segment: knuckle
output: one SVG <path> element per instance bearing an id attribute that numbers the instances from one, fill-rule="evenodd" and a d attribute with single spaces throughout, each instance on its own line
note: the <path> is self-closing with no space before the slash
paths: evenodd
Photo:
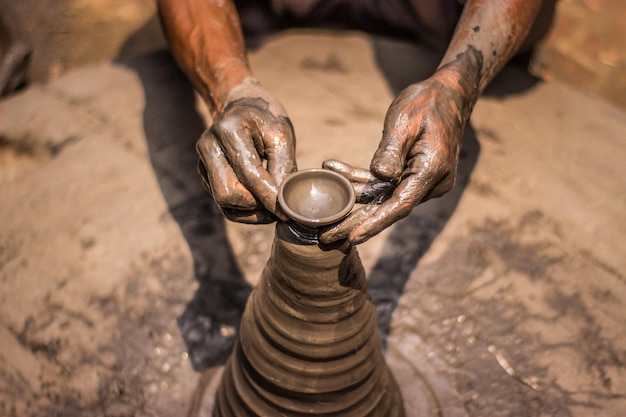
<path id="1" fill-rule="evenodd" d="M 445 177 L 449 175 L 451 171 L 451 166 L 449 156 L 445 153 L 437 153 L 433 158 L 431 167 L 436 174 L 440 178 Z"/>
<path id="2" fill-rule="evenodd" d="M 206 132 L 204 132 L 196 142 L 196 151 L 200 154 L 208 148 L 211 142 L 211 138 L 210 133 Z"/>
<path id="3" fill-rule="evenodd" d="M 236 188 L 228 191 L 222 190 L 214 190 L 213 195 L 216 202 L 220 207 L 238 210 L 249 210 L 257 208 L 258 205 L 256 201 L 250 194 L 242 192 Z"/>
<path id="4" fill-rule="evenodd" d="M 219 156 L 222 152 L 221 146 L 217 143 L 217 139 L 215 135 L 211 132 L 207 131 L 196 141 L 196 151 L 197 153 L 207 166 L 211 164 L 211 160 Z"/>
<path id="5" fill-rule="evenodd" d="M 215 121 L 211 127 L 212 132 L 219 137 L 222 137 L 236 130 L 239 125 L 243 124 L 241 118 L 235 114 L 230 112 L 222 115 L 219 119 Z"/>
<path id="6" fill-rule="evenodd" d="M 436 180 L 448 177 L 453 172 L 455 164 L 452 152 L 446 147 L 439 144 L 432 144 L 425 150 L 425 158 L 423 158 L 423 169 L 427 172 Z"/>
<path id="7" fill-rule="evenodd" d="M 215 187 L 212 187 L 212 194 L 215 201 L 219 207 L 223 209 L 232 207 L 232 204 L 228 194 L 222 192 L 218 189 L 215 189 Z"/>

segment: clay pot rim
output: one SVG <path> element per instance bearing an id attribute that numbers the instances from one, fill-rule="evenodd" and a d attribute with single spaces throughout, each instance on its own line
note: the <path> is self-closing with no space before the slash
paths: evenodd
<path id="1" fill-rule="evenodd" d="M 289 174 L 282 183 L 279 188 L 278 195 L 278 201 L 281 208 L 289 218 L 302 225 L 309 227 L 316 228 L 329 225 L 337 222 L 347 216 L 355 205 L 356 199 L 356 194 L 349 180 L 340 174 L 331 170 L 320 168 L 311 168 L 297 171 Z M 321 175 L 329 178 L 340 184 L 348 194 L 347 199 L 348 202 L 342 210 L 333 215 L 314 219 L 309 217 L 303 216 L 293 210 L 287 205 L 284 194 L 285 188 L 292 182 L 302 177 L 311 176 L 318 176 Z"/>

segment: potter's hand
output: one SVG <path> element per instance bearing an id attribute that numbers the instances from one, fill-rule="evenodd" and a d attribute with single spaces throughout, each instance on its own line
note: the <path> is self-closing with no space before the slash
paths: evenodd
<path id="1" fill-rule="evenodd" d="M 474 83 L 465 81 L 454 63 L 440 69 L 427 80 L 410 86 L 401 92 L 391 105 L 386 116 L 382 140 L 371 162 L 370 172 L 350 167 L 337 161 L 327 161 L 324 166 L 342 174 L 352 181 L 356 191 L 369 189 L 367 199 L 373 200 L 363 208 L 355 210 L 347 219 L 323 233 L 320 240 L 327 243 L 346 237 L 354 244 L 362 243 L 409 214 L 414 207 L 428 199 L 440 196 L 449 191 L 454 185 L 463 132 L 477 93 L 477 87 Z M 382 186 L 386 183 L 395 186 L 392 192 Z M 374 197 L 378 188 L 378 202 Z"/>
<path id="2" fill-rule="evenodd" d="M 228 102 L 209 130 L 204 133 L 197 144 L 197 150 L 200 156 L 199 170 L 205 186 L 212 194 L 225 216 L 231 220 L 246 223 L 268 223 L 276 220 L 276 216 L 284 218 L 277 205 L 277 189 L 287 174 L 296 170 L 295 153 L 295 140 L 292 126 L 282 106 L 256 83 L 245 83 L 231 91 Z"/>

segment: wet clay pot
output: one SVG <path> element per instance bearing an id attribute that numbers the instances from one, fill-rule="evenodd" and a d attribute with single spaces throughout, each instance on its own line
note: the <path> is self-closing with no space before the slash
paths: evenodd
<path id="1" fill-rule="evenodd" d="M 296 224 L 278 223 L 271 255 L 259 283 L 250 296 L 242 320 L 239 339 L 227 364 L 215 398 L 214 417 L 273 416 L 376 416 L 385 417 L 404 416 L 403 404 L 398 387 L 384 360 L 376 322 L 376 309 L 368 294 L 364 270 L 356 249 L 345 241 L 331 246 L 319 244 L 315 238 L 315 229 Z"/>

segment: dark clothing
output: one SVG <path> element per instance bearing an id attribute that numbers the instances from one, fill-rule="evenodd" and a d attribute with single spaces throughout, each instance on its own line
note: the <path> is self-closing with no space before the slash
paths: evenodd
<path id="1" fill-rule="evenodd" d="M 259 36 L 287 28 L 306 27 L 361 30 L 371 33 L 402 37 L 439 46 L 447 44 L 462 11 L 463 1 L 456 0 L 250 0 L 235 0 L 246 36 Z"/>

